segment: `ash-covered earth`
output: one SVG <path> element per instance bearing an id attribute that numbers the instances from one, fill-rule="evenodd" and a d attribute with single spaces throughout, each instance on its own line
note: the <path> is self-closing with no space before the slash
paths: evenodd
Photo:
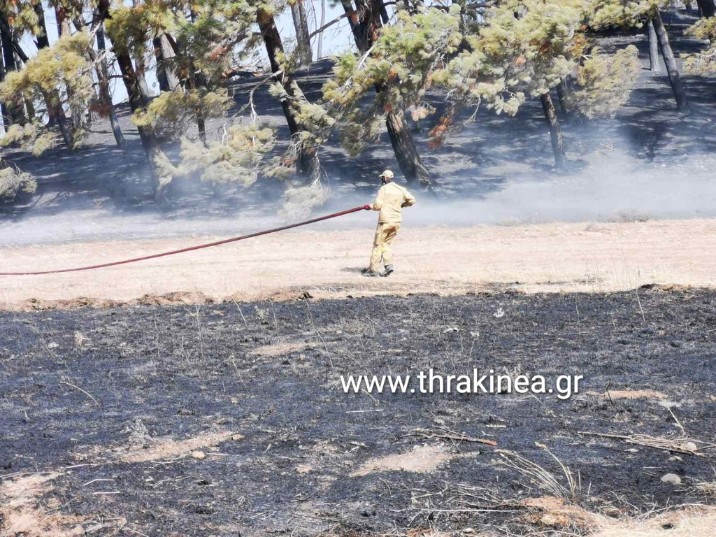
<path id="1" fill-rule="evenodd" d="M 511 291 L 444 298 L 428 295 L 183 306 L 145 306 L 0 314 L 0 407 L 2 427 L 0 442 L 0 535 L 94 535 L 211 536 L 262 535 L 398 535 L 587 534 L 648 512 L 688 504 L 714 504 L 716 449 L 716 294 L 710 290 L 643 288 L 625 293 L 524 295 Z M 499 394 L 343 393 L 340 375 L 416 374 L 431 368 L 442 375 L 494 370 L 503 375 L 583 375 L 579 393 L 564 401 L 550 394 Z M 716 526 L 716 516 L 706 510 L 701 528 Z M 681 525 L 659 519 L 660 527 Z"/>

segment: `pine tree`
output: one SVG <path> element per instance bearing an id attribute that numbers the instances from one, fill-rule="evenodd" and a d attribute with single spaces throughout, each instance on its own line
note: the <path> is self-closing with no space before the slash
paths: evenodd
<path id="1" fill-rule="evenodd" d="M 334 70 L 334 78 L 324 86 L 324 98 L 339 117 L 342 142 L 348 152 L 354 156 L 363 149 L 365 143 L 379 135 L 382 122 L 386 123 L 395 155 L 405 176 L 409 181 L 417 179 L 424 185 L 430 185 L 430 177 L 420 159 L 405 121 L 405 109 L 412 109 L 417 117 L 423 117 L 433 109 L 426 103 L 425 93 L 430 88 L 432 73 L 448 54 L 454 52 L 460 41 L 458 7 L 447 12 L 435 9 L 428 9 L 414 15 L 405 10 L 398 12 L 395 24 L 382 27 L 376 36 L 371 33 L 378 30 L 369 24 L 355 25 L 354 35 L 359 46 L 370 46 L 360 56 L 350 53 L 340 57 Z M 371 103 L 367 106 L 364 99 L 372 94 Z"/>
<path id="2" fill-rule="evenodd" d="M 13 46 L 23 62 L 27 64 L 29 59 L 19 47 L 18 38 L 24 32 L 31 32 L 35 37 L 35 43 L 40 53 L 49 48 L 49 41 L 46 28 L 42 3 L 38 0 L 17 0 L 0 8 L 0 28 L 8 26 L 10 32 L 14 34 L 13 41 Z M 73 139 L 73 134 L 76 129 L 68 120 L 63 109 L 61 91 L 68 91 L 68 87 L 52 87 L 44 84 L 42 94 L 39 96 L 44 103 L 50 126 L 55 125 L 59 127 L 66 147 L 71 150 L 76 147 L 77 141 Z M 50 55 L 45 54 L 45 58 L 49 59 Z M 78 124 L 77 128 L 82 128 Z"/>
<path id="3" fill-rule="evenodd" d="M 398 106 L 386 110 L 384 120 L 395 156 L 401 170 L 408 182 L 418 181 L 425 186 L 429 186 L 432 182 L 429 172 L 423 164 L 410 131 L 407 127 L 405 116 L 405 109 Z M 388 16 L 384 0 L 356 0 L 355 10 L 350 0 L 342 0 L 342 5 L 348 19 L 357 48 L 360 54 L 367 54 L 378 41 L 382 32 L 381 28 L 388 22 Z M 382 92 L 386 87 L 378 81 L 374 87 L 377 93 Z M 413 10 L 405 13 L 416 14 Z"/>
<path id="4" fill-rule="evenodd" d="M 306 66 L 312 64 L 312 52 L 308 22 L 304 0 L 293 0 L 289 2 L 292 15 L 296 36 L 296 55 L 301 66 Z"/>
<path id="5" fill-rule="evenodd" d="M 661 10 L 670 4 L 669 0 L 633 0 L 626 2 L 619 0 L 592 0 L 592 7 L 590 11 L 589 24 L 592 28 L 617 27 L 630 28 L 639 27 L 649 23 L 653 24 L 654 30 L 653 34 L 649 31 L 650 39 L 656 38 L 664 60 L 671 87 L 679 110 L 686 111 L 690 109 L 687 96 L 682 84 L 679 69 L 670 42 L 669 36 L 661 16 Z M 650 45 L 651 49 L 655 46 L 653 42 Z M 654 64 L 652 55 L 652 65 Z"/>
<path id="6" fill-rule="evenodd" d="M 84 31 L 71 36 L 63 36 L 53 46 L 39 50 L 37 55 L 28 61 L 22 70 L 10 73 L 0 87 L 0 99 L 19 107 L 25 94 L 29 93 L 33 101 L 44 101 L 47 105 L 46 112 L 50 115 L 62 116 L 63 125 L 62 129 L 65 142 L 73 150 L 81 141 L 85 134 L 85 123 L 87 104 L 94 97 L 93 82 L 91 76 L 92 64 L 87 61 L 86 51 L 91 37 Z M 22 142 L 32 147 L 33 153 L 38 154 L 55 145 L 54 134 L 36 122 L 32 129 L 19 129 L 9 129 L 3 143 Z M 68 108 L 72 119 L 68 122 L 63 109 Z M 61 94 L 58 88 L 65 89 Z"/>
<path id="7" fill-rule="evenodd" d="M 464 36 L 460 52 L 433 75 L 434 82 L 448 90 L 451 106 L 430 134 L 437 145 L 448 135 L 456 112 L 467 106 L 484 106 L 498 113 L 516 114 L 520 106 L 529 98 L 539 98 L 549 130 L 555 162 L 558 168 L 564 164 L 564 142 L 551 90 L 556 88 L 560 97 L 560 105 L 588 117 L 609 116 L 626 101 L 639 70 L 636 48 L 630 47 L 610 57 L 590 42 L 584 23 L 590 12 L 590 3 L 582 0 L 528 0 L 502 2 L 477 14 L 462 11 L 462 25 Z"/>
<path id="8" fill-rule="evenodd" d="M 312 134 L 319 129 L 310 123 L 332 123 L 332 119 L 317 105 L 311 105 L 292 76 L 290 61 L 285 54 L 281 37 L 276 26 L 272 11 L 265 6 L 259 6 L 256 11 L 257 22 L 269 58 L 271 71 L 276 81 L 272 88 L 273 95 L 279 99 L 292 137 L 291 154 L 287 156 L 286 164 L 295 163 L 300 174 L 314 180 L 318 179 L 320 167 L 318 159 L 318 148 L 321 140 Z"/>
<path id="9" fill-rule="evenodd" d="M 2 53 L 0 56 L 0 86 L 4 80 L 7 74 L 17 70 L 14 51 L 11 36 L 0 28 L 0 46 Z M 3 121 L 6 129 L 15 124 L 23 125 L 26 121 L 22 106 L 18 101 L 14 100 L 4 101 L 0 101 L 0 110 L 2 114 Z"/>

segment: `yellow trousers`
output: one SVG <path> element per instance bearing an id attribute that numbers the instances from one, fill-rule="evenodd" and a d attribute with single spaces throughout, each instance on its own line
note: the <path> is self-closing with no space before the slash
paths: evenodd
<path id="1" fill-rule="evenodd" d="M 388 265 L 392 264 L 392 259 L 391 246 L 401 225 L 399 224 L 379 223 L 376 229 L 369 269 L 373 271 L 380 271 L 381 259 L 384 265 Z"/>

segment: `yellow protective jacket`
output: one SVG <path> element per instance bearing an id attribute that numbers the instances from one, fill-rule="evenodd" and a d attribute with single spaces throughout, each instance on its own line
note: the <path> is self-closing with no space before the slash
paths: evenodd
<path id="1" fill-rule="evenodd" d="M 379 224 L 400 224 L 402 220 L 402 207 L 406 207 L 413 206 L 416 202 L 415 197 L 405 188 L 393 182 L 391 182 L 382 186 L 379 190 L 375 200 L 371 207 L 372 210 L 379 211 Z"/>

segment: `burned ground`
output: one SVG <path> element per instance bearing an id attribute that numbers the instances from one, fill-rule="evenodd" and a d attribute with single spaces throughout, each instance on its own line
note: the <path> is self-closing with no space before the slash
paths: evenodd
<path id="1" fill-rule="evenodd" d="M 117 535 L 226 535 L 383 533 L 402 534 L 412 528 L 528 532 L 536 530 L 586 533 L 601 521 L 687 503 L 713 503 L 716 390 L 716 296 L 713 291 L 643 289 L 617 294 L 526 295 L 500 292 L 448 298 L 425 295 L 337 300 L 191 306 L 145 306 L 32 313 L 0 313 L 0 410 L 2 417 L 0 534 L 14 535 L 13 517 L 22 508 L 29 517 L 42 518 L 46 533 Z M 416 374 L 431 367 L 445 375 L 490 370 L 511 374 L 584 374 L 580 393 L 563 402 L 553 395 L 344 394 L 338 377 L 347 374 Z M 534 480 L 503 463 L 520 457 L 538 464 L 568 488 L 564 474 L 550 452 L 569 468 L 578 482 L 567 500 L 568 516 L 539 517 L 534 498 L 555 495 L 544 480 Z M 22 502 L 8 492 L 33 475 L 51 487 Z M 579 432 L 617 434 L 630 438 L 590 437 Z M 668 472 L 679 477 L 680 485 L 661 481 Z M 480 438 L 497 442 L 497 447 L 471 441 Z M 672 450 L 643 445 L 650 439 Z"/>

